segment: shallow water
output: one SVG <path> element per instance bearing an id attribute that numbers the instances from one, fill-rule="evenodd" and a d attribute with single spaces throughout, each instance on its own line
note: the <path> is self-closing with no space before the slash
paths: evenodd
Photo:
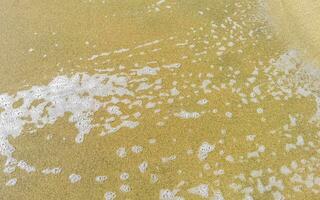
<path id="1" fill-rule="evenodd" d="M 88 0 L 52 1 L 24 0 L 6 1 L 0 3 L 1 14 L 0 65 L 0 149 L 2 165 L 0 176 L 0 189 L 3 199 L 210 199 L 317 199 L 320 188 L 319 163 L 320 72 L 312 61 L 306 59 L 304 48 L 284 40 L 280 30 L 274 27 L 263 1 L 248 0 L 244 1 L 172 1 L 166 0 L 154 1 L 140 0 L 128 1 Z"/>

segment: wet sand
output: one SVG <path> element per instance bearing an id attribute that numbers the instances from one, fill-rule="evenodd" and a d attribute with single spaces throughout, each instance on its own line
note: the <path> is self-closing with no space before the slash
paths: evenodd
<path id="1" fill-rule="evenodd" d="M 281 7 L 271 2 L 273 13 L 260 1 L 217 1 L 159 1 L 143 0 L 125 1 L 89 0 L 75 1 L 3 0 L 0 4 L 1 13 L 0 64 L 0 151 L 1 155 L 0 192 L 3 199 L 159 199 L 166 200 L 189 199 L 317 199 L 320 191 L 319 158 L 320 81 L 318 68 L 311 58 L 319 43 L 316 26 L 306 23 L 302 9 L 308 9 L 309 0 L 300 5 L 298 1 Z M 284 24 L 291 10 L 297 10 L 296 21 Z M 304 27 L 293 33 L 292 27 Z M 317 17 L 316 8 L 309 15 Z M 283 12 L 284 7 L 290 9 L 287 15 Z"/>

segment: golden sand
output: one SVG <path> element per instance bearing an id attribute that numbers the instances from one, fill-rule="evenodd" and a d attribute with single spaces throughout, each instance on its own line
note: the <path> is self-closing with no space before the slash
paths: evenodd
<path id="1" fill-rule="evenodd" d="M 271 1 L 267 2 L 259 0 L 199 0 L 195 1 L 149 0 L 57 0 L 53 1 L 33 0 L 1 0 L 0 5 L 0 148 L 1 158 L 0 199 L 9 200 L 23 199 L 30 200 L 82 199 L 183 200 L 195 199 L 234 200 L 241 199 L 252 200 L 286 199 L 295 200 L 318 200 L 320 190 L 320 142 L 320 92 L 319 69 L 303 58 L 307 51 L 316 58 L 319 45 L 317 4 L 310 0 Z"/>

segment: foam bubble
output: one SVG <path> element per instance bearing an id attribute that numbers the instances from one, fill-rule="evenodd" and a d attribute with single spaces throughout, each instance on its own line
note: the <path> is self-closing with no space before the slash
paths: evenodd
<path id="1" fill-rule="evenodd" d="M 104 196 L 105 200 L 112 200 L 116 199 L 116 193 L 114 192 L 109 191 L 107 192 L 106 192 Z"/>
<path id="2" fill-rule="evenodd" d="M 182 119 L 196 119 L 200 117 L 200 113 L 196 112 L 191 112 L 183 111 L 178 112 L 180 113 L 175 113 L 175 116 Z"/>
<path id="3" fill-rule="evenodd" d="M 148 167 L 148 162 L 147 161 L 143 161 L 138 167 L 140 172 L 143 173 L 145 173 Z"/>
<path id="4" fill-rule="evenodd" d="M 143 151 L 143 147 L 138 145 L 135 145 L 131 147 L 131 151 L 137 154 L 142 152 Z"/>
<path id="5" fill-rule="evenodd" d="M 131 191 L 131 187 L 129 186 L 130 185 L 124 184 L 119 187 L 121 188 L 119 188 L 121 192 L 125 192 L 126 193 Z"/>
<path id="6" fill-rule="evenodd" d="M 101 183 L 105 182 L 108 178 L 107 176 L 96 176 L 95 179 L 96 182 Z"/>
<path id="7" fill-rule="evenodd" d="M 213 151 L 215 149 L 215 145 L 210 144 L 207 142 L 203 142 L 199 148 L 198 153 L 198 159 L 202 161 L 206 159 L 207 158 L 209 153 Z"/>
<path id="8" fill-rule="evenodd" d="M 69 180 L 71 183 L 75 183 L 80 181 L 81 180 L 81 176 L 77 174 L 72 174 L 69 176 Z"/>
<path id="9" fill-rule="evenodd" d="M 116 154 L 121 158 L 122 158 L 126 157 L 127 153 L 126 154 L 126 149 L 123 147 L 121 147 L 117 149 Z"/>
<path id="10" fill-rule="evenodd" d="M 197 195 L 203 198 L 208 198 L 209 196 L 209 186 L 206 184 L 201 184 L 197 186 L 189 189 L 188 190 L 189 193 Z"/>
<path id="11" fill-rule="evenodd" d="M 16 185 L 17 181 L 17 178 L 12 178 L 14 179 L 11 179 L 6 182 L 6 186 L 12 186 Z"/>
<path id="12" fill-rule="evenodd" d="M 47 175 L 50 174 L 57 174 L 61 173 L 62 169 L 63 168 L 56 167 L 54 168 L 47 168 L 43 170 L 42 169 L 42 173 Z"/>
<path id="13" fill-rule="evenodd" d="M 122 174 L 121 172 L 120 179 L 124 181 L 125 180 L 129 179 L 129 174 L 127 172 L 123 172 Z"/>

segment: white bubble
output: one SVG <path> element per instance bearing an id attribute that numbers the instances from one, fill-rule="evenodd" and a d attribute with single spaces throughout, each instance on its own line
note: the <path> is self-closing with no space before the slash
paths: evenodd
<path id="1" fill-rule="evenodd" d="M 201 184 L 197 186 L 189 189 L 188 190 L 189 193 L 197 195 L 203 198 L 208 198 L 209 196 L 209 186 L 206 184 Z"/>
<path id="2" fill-rule="evenodd" d="M 125 192 L 126 193 L 131 191 L 131 187 L 129 185 L 125 184 L 124 184 L 120 186 L 120 190 L 121 192 Z"/>
<path id="3" fill-rule="evenodd" d="M 228 118 L 232 118 L 233 115 L 232 112 L 226 112 L 225 114 Z"/>
<path id="4" fill-rule="evenodd" d="M 96 176 L 95 179 L 95 181 L 100 183 L 104 182 L 109 178 L 106 176 Z"/>
<path id="5" fill-rule="evenodd" d="M 137 154 L 143 151 L 143 147 L 138 145 L 135 145 L 131 147 L 131 151 Z"/>
<path id="6" fill-rule="evenodd" d="M 264 112 L 263 108 L 257 108 L 257 112 L 258 114 L 262 114 Z"/>
<path id="7" fill-rule="evenodd" d="M 120 178 L 121 180 L 125 180 L 129 179 L 129 173 L 125 172 L 123 172 L 122 174 L 121 172 Z"/>
<path id="8" fill-rule="evenodd" d="M 207 155 L 215 149 L 215 145 L 211 144 L 210 144 L 207 142 L 203 142 L 199 148 L 198 153 L 198 159 L 202 161 L 203 160 L 204 160 L 209 156 Z"/>
<path id="9" fill-rule="evenodd" d="M 6 186 L 12 186 L 16 185 L 17 181 L 17 178 L 12 178 L 14 179 L 11 179 L 6 182 Z"/>
<path id="10" fill-rule="evenodd" d="M 126 157 L 127 153 L 126 154 L 126 149 L 123 147 L 122 147 L 118 148 L 118 150 L 116 152 L 117 155 L 121 158 L 122 158 Z"/>
<path id="11" fill-rule="evenodd" d="M 116 193 L 114 192 L 109 191 L 107 192 L 106 192 L 104 196 L 105 198 L 105 200 L 112 200 L 116 199 Z"/>
<path id="12" fill-rule="evenodd" d="M 57 174 L 61 173 L 62 169 L 63 168 L 56 167 L 54 168 L 47 168 L 43 170 L 42 169 L 42 173 L 47 175 L 50 174 Z"/>
<path id="13" fill-rule="evenodd" d="M 69 180 L 71 183 L 75 183 L 81 180 L 81 176 L 77 174 L 72 174 L 69 176 Z"/>
<path id="14" fill-rule="evenodd" d="M 141 173 L 145 173 L 148 167 L 148 163 L 149 162 L 145 161 L 143 162 L 138 166 L 139 170 Z"/>

